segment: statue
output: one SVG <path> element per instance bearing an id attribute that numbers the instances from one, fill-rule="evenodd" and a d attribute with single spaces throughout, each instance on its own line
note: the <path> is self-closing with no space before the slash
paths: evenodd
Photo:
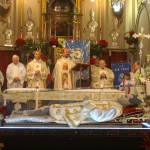
<path id="1" fill-rule="evenodd" d="M 27 35 L 25 36 L 25 40 L 33 40 L 34 42 L 34 37 L 32 35 L 32 30 L 35 25 L 34 21 L 31 19 L 32 13 L 32 11 L 30 7 L 29 7 L 27 11 L 28 17 L 28 18 L 25 23 L 26 28 L 27 32 Z"/>
<path id="2" fill-rule="evenodd" d="M 13 33 L 11 28 L 10 21 L 10 17 L 8 17 L 7 20 L 7 27 L 4 29 L 3 34 L 5 34 L 5 42 L 4 46 L 14 46 L 10 43 L 12 42 L 11 39 Z"/>
<path id="3" fill-rule="evenodd" d="M 88 22 L 87 27 L 89 28 L 90 34 L 89 40 L 93 43 L 96 43 L 97 41 L 95 36 L 96 28 L 98 27 L 98 23 L 94 20 L 94 16 L 95 14 L 93 10 L 91 8 L 90 13 L 91 20 Z"/>
<path id="4" fill-rule="evenodd" d="M 118 48 L 119 47 L 117 41 L 119 36 L 120 36 L 118 27 L 117 26 L 118 22 L 117 18 L 114 18 L 113 21 L 113 25 L 114 27 L 110 34 L 110 35 L 112 39 L 112 46 L 110 47 L 114 48 Z"/>

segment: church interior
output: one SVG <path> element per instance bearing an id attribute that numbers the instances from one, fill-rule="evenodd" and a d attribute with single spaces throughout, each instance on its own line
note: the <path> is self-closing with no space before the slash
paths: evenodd
<path id="1" fill-rule="evenodd" d="M 79 149 L 83 148 L 110 149 L 129 149 L 150 150 L 150 42 L 150 0 L 0 0 L 0 149 L 51 149 L 74 148 Z"/>

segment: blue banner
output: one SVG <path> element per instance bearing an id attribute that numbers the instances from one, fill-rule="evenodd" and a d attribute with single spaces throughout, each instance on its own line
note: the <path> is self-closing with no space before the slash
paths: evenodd
<path id="1" fill-rule="evenodd" d="M 121 84 L 120 83 L 124 80 L 124 73 L 129 72 L 131 72 L 131 63 L 129 62 L 130 63 L 125 63 L 113 64 L 112 62 L 112 70 L 115 76 L 114 81 L 114 86 L 117 87 Z"/>
<path id="2" fill-rule="evenodd" d="M 77 40 L 74 42 L 72 42 L 68 40 L 66 40 L 66 48 L 68 48 L 70 52 L 70 59 L 71 57 L 76 64 L 79 63 L 89 63 L 90 57 L 90 44 L 89 40 L 86 40 L 82 42 L 80 42 Z M 88 79 L 89 77 L 89 67 L 88 69 L 82 72 L 82 79 Z"/>

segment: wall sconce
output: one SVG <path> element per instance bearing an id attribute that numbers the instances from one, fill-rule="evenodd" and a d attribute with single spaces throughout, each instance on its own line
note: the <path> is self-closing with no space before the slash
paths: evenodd
<path id="1" fill-rule="evenodd" d="M 95 0 L 90 0 L 91 2 L 95 2 Z"/>
<path id="2" fill-rule="evenodd" d="M 112 9 L 113 8 L 115 12 L 119 12 L 121 10 L 121 6 L 120 3 L 115 3 L 112 5 Z"/>
<path id="3" fill-rule="evenodd" d="M 118 29 L 123 19 L 123 7 L 125 0 L 111 0 L 111 5 L 112 15 L 118 19 Z"/>

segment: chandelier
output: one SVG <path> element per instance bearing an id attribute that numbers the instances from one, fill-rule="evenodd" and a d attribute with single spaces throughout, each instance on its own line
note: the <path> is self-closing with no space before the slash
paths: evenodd
<path id="1" fill-rule="evenodd" d="M 118 4 L 122 6 L 124 5 L 125 1 L 126 0 L 112 0 L 112 4 Z"/>

